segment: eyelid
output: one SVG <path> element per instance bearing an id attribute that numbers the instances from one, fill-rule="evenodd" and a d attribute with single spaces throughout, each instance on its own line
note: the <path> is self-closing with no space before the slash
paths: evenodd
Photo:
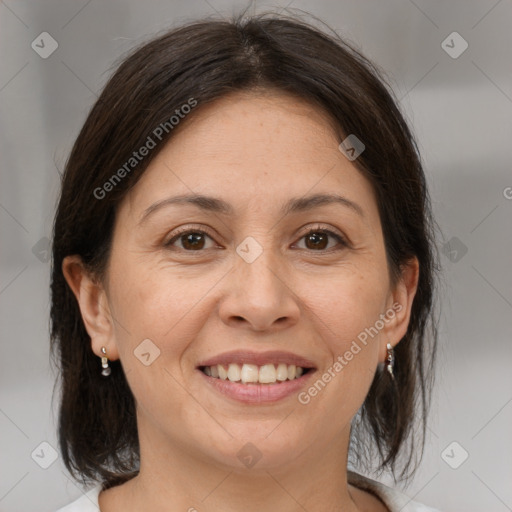
<path id="1" fill-rule="evenodd" d="M 200 226 L 188 225 L 184 227 L 178 228 L 174 231 L 169 239 L 164 241 L 164 246 L 170 245 L 171 243 L 175 241 L 181 236 L 188 233 L 200 233 L 208 235 L 212 240 L 215 240 L 215 236 L 212 231 L 208 228 L 202 225 Z"/>
<path id="2" fill-rule="evenodd" d="M 322 232 L 336 239 L 341 247 L 350 247 L 350 244 L 347 238 L 342 234 L 333 228 L 317 224 L 305 228 L 301 233 L 296 243 L 302 240 L 303 238 L 311 233 Z M 164 242 L 164 247 L 169 247 L 183 235 L 189 233 L 201 233 L 207 235 L 210 239 L 216 243 L 215 236 L 210 229 L 202 225 L 196 227 L 193 224 L 177 229 L 169 240 Z M 315 250 L 300 249 L 313 253 L 317 252 L 319 254 L 340 250 L 338 247 L 332 247 L 329 249 L 314 251 Z M 197 252 L 198 253 L 207 251 L 207 248 L 202 250 L 194 251 L 184 251 L 191 253 Z"/>
<path id="3" fill-rule="evenodd" d="M 345 235 L 341 233 L 333 228 L 317 224 L 306 228 L 306 231 L 300 233 L 299 241 L 306 236 L 311 233 L 322 232 L 335 238 L 341 246 L 346 247 L 350 247 L 350 243 Z M 335 250 L 339 250 L 334 247 L 326 250 L 310 251 L 311 252 L 325 253 Z"/>

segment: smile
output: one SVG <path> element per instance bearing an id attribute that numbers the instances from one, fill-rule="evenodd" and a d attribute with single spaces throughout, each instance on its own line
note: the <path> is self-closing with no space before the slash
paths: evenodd
<path id="1" fill-rule="evenodd" d="M 231 382 L 240 382 L 244 384 L 274 384 L 297 379 L 310 370 L 309 367 L 305 369 L 299 366 L 293 365 L 288 365 L 283 363 L 277 364 L 270 363 L 259 366 L 254 364 L 246 364 L 240 365 L 235 363 L 231 363 L 226 365 L 216 364 L 218 365 L 200 367 L 201 371 L 206 375 L 216 379 L 227 380 Z"/>

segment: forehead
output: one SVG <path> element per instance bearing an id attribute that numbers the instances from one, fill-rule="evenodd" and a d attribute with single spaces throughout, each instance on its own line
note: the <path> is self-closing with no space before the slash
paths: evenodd
<path id="1" fill-rule="evenodd" d="M 272 206 L 281 207 L 289 198 L 318 193 L 335 193 L 356 198 L 365 203 L 365 208 L 376 211 L 373 191 L 371 185 L 361 173 L 338 149 L 340 139 L 329 116 L 320 109 L 293 96 L 281 92 L 235 93 L 204 106 L 198 105 L 195 112 L 183 120 L 179 129 L 148 167 L 141 179 L 130 192 L 128 201 L 133 214 L 138 215 L 153 202 L 165 199 L 168 195 L 199 194 L 221 196 L 237 210 L 243 208 L 267 209 Z"/>

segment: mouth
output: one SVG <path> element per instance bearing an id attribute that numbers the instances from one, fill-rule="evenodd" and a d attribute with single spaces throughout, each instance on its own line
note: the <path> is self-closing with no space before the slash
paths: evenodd
<path id="1" fill-rule="evenodd" d="M 240 402 L 253 403 L 274 402 L 299 391 L 304 386 L 316 369 L 312 361 L 290 353 L 273 351 L 262 353 L 236 351 L 223 354 L 202 362 L 196 367 L 206 379 L 207 384 L 223 395 Z"/>
<path id="2" fill-rule="evenodd" d="M 215 379 L 225 380 L 246 384 L 263 384 L 267 385 L 278 384 L 287 381 L 293 381 L 314 370 L 314 368 L 306 368 L 292 364 L 288 365 L 284 363 L 268 363 L 260 366 L 253 364 L 243 364 L 232 363 L 228 364 L 220 364 L 208 366 L 200 366 L 199 369 L 206 375 Z"/>

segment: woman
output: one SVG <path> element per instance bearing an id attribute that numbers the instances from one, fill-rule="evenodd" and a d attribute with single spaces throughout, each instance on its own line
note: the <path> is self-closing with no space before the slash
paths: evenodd
<path id="1" fill-rule="evenodd" d="M 232 21 L 201 21 L 170 31 L 134 51 L 118 68 L 88 116 L 67 163 L 54 228 L 52 290 L 52 340 L 62 379 L 59 435 L 64 462 L 75 478 L 96 485 L 90 493 L 60 511 L 252 511 L 433 511 L 391 488 L 355 472 L 355 468 L 389 470 L 403 478 L 411 477 L 423 448 L 437 334 L 432 315 L 436 261 L 431 213 L 425 179 L 414 139 L 377 70 L 362 55 L 335 36 L 329 36 L 304 23 L 277 16 L 260 16 Z M 423 435 L 414 445 L 414 421 L 421 423 Z"/>

